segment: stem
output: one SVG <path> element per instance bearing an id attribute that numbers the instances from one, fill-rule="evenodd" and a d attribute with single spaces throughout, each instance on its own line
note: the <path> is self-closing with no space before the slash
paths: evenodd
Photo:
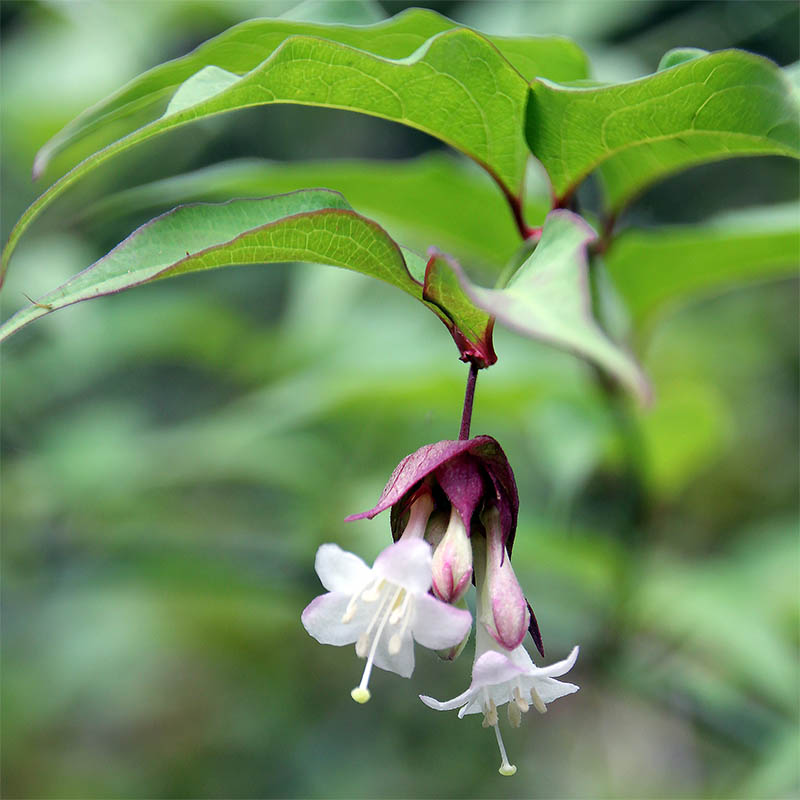
<path id="1" fill-rule="evenodd" d="M 473 408 L 475 388 L 478 371 L 478 368 L 475 362 L 470 362 L 470 369 L 467 381 L 460 429 L 459 436 L 459 440 L 465 440 L 469 439 L 471 421 Z"/>

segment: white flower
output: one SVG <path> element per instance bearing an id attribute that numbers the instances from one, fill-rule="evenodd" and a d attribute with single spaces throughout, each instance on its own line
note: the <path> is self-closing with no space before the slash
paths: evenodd
<path id="1" fill-rule="evenodd" d="M 575 647 L 566 659 L 546 667 L 536 667 L 524 647 L 520 645 L 510 652 L 502 649 L 489 637 L 482 624 L 477 624 L 476 656 L 469 689 L 451 700 L 442 702 L 426 696 L 419 697 L 429 707 L 439 711 L 459 709 L 458 716 L 462 719 L 466 714 L 484 713 L 483 726 L 494 728 L 502 760 L 500 774 L 513 775 L 517 770 L 508 760 L 498 725 L 498 707 L 508 703 L 508 716 L 512 727 L 519 727 L 522 716 L 532 704 L 540 713 L 546 712 L 546 704 L 560 697 L 578 691 L 579 686 L 554 679 L 569 671 L 576 661 L 579 649 Z"/>
<path id="2" fill-rule="evenodd" d="M 315 598 L 302 613 L 302 621 L 307 631 L 320 643 L 341 646 L 355 642 L 357 656 L 367 659 L 361 682 L 351 693 L 354 700 L 363 704 L 369 700 L 368 682 L 373 665 L 409 678 L 414 668 L 413 640 L 430 649 L 443 649 L 460 643 L 471 626 L 472 619 L 469 612 L 448 605 L 428 594 L 432 579 L 432 558 L 430 545 L 420 538 L 404 538 L 382 551 L 371 570 L 360 558 L 332 544 L 323 544 L 317 552 L 315 568 L 328 593 Z"/>

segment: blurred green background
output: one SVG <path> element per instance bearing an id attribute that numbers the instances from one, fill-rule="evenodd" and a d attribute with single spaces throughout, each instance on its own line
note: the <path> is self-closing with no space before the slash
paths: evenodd
<path id="1" fill-rule="evenodd" d="M 798 353 L 797 280 L 773 282 L 696 300 L 660 319 L 638 343 L 659 399 L 650 411 L 609 403 L 577 360 L 497 330 L 498 364 L 480 377 L 472 431 L 498 437 L 516 470 L 522 503 L 514 566 L 539 618 L 550 662 L 582 645 L 572 678 L 582 689 L 505 736 L 516 778 L 500 778 L 494 738 L 473 718 L 430 712 L 415 696 L 453 697 L 468 685 L 471 647 L 452 665 L 419 648 L 412 681 L 377 671 L 370 704 L 357 708 L 348 695 L 362 669 L 351 648 L 321 647 L 300 626 L 300 610 L 321 590 L 312 567 L 317 545 L 332 540 L 370 560 L 389 542 L 388 519 L 344 525 L 345 515 L 371 507 L 396 462 L 423 443 L 456 436 L 466 370 L 441 323 L 398 291 L 353 274 L 310 265 L 230 269 L 178 279 L 62 311 L 27 328 L 4 346 L 2 377 L 2 795 L 9 798 L 794 797 L 798 794 Z M 182 2 L 2 2 L 2 237 L 39 190 L 28 179 L 37 147 L 77 113 L 138 73 L 249 17 L 288 14 L 308 19 L 367 21 L 400 11 L 406 3 Z M 93 261 L 148 217 L 175 204 L 165 186 L 148 205 L 125 196 L 102 214 L 91 203 L 118 190 L 237 157 L 277 160 L 446 158 L 444 148 L 424 135 L 380 120 L 318 109 L 273 106 L 215 119 L 142 148 L 69 193 L 35 225 L 17 254 L 2 301 L 3 316 Z M 587 49 L 599 79 L 620 80 L 653 71 L 663 51 L 675 46 L 745 47 L 786 65 L 798 59 L 798 5 L 790 2 L 487 2 L 420 3 L 490 33 L 565 33 Z M 734 160 L 692 170 L 655 187 L 633 205 L 622 225 L 657 226 L 701 221 L 719 212 L 795 200 L 798 171 L 787 159 Z M 422 231 L 409 244 L 431 245 Z"/>

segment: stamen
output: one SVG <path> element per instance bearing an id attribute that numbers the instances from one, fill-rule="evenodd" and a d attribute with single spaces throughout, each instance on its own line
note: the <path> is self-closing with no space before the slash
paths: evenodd
<path id="1" fill-rule="evenodd" d="M 498 723 L 498 718 L 496 705 L 493 699 L 490 699 L 489 702 L 488 711 L 485 712 L 488 723 L 492 726 L 496 726 Z"/>
<path id="2" fill-rule="evenodd" d="M 546 713 L 547 710 L 546 705 L 536 691 L 535 687 L 531 687 L 530 694 L 532 703 L 538 712 L 542 714 Z"/>
<path id="3" fill-rule="evenodd" d="M 377 600 L 380 596 L 385 581 L 383 578 L 368 585 L 361 593 L 360 597 L 364 602 L 371 603 Z"/>
<path id="4" fill-rule="evenodd" d="M 410 594 L 405 589 L 401 589 L 401 593 L 394 605 L 393 609 L 390 616 L 389 625 L 395 625 L 406 613 L 406 609 L 410 599 Z"/>
<path id="5" fill-rule="evenodd" d="M 353 618 L 356 612 L 358 603 L 358 595 L 354 595 L 350 600 L 347 606 L 344 614 L 341 620 L 343 624 L 349 623 Z"/>
<path id="6" fill-rule="evenodd" d="M 499 730 L 499 726 L 495 723 L 493 727 L 496 735 L 497 741 L 501 756 L 502 762 L 498 772 L 504 776 L 513 776 L 516 772 L 516 766 L 509 763 L 503 741 Z"/>
<path id="7" fill-rule="evenodd" d="M 507 705 L 508 719 L 512 727 L 516 728 L 520 727 L 522 719 L 522 713 L 518 705 L 514 702 L 509 702 Z"/>
<path id="8" fill-rule="evenodd" d="M 378 644 L 384 629 L 389 619 L 390 613 L 384 613 L 380 623 L 375 633 L 360 684 L 351 691 L 351 695 L 356 702 L 363 703 L 367 702 L 370 698 L 370 693 L 367 687 L 373 664 Z M 381 602 L 380 606 L 366 633 L 368 635 L 377 617 L 384 608 L 391 609 L 403 588 L 398 588 L 395 593 L 391 598 L 387 608 L 385 602 Z"/>
<path id="9" fill-rule="evenodd" d="M 518 685 L 517 687 L 515 687 L 513 692 L 514 702 L 519 709 L 522 713 L 526 713 L 529 709 L 529 704 L 526 699 L 522 695 L 521 689 Z"/>

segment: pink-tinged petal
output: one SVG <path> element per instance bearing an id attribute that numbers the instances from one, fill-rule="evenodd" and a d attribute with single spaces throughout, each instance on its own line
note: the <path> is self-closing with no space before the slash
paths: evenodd
<path id="1" fill-rule="evenodd" d="M 537 675 L 544 677 L 557 677 L 566 674 L 574 665 L 578 656 L 579 651 L 579 647 L 575 646 L 567 658 L 548 666 L 537 669 Z"/>
<path id="2" fill-rule="evenodd" d="M 525 674 L 522 670 L 507 657 L 498 652 L 492 650 L 484 653 L 477 659 L 473 667 L 471 689 L 476 689 L 504 683 Z"/>
<path id="3" fill-rule="evenodd" d="M 419 695 L 420 699 L 424 704 L 433 709 L 439 711 L 444 711 L 453 710 L 462 706 L 470 701 L 473 691 L 469 689 L 451 700 L 445 701 L 439 701 L 429 696 Z"/>
<path id="4" fill-rule="evenodd" d="M 415 597 L 414 619 L 411 626 L 414 639 L 421 645 L 428 648 L 437 650 L 453 646 L 461 642 L 470 630 L 472 623 L 472 617 L 469 611 L 456 608 L 426 594 Z"/>
<path id="5" fill-rule="evenodd" d="M 353 595 L 368 582 L 371 571 L 364 561 L 352 553 L 342 550 L 338 545 L 329 543 L 319 546 L 315 561 L 315 569 L 324 587 L 331 592 L 340 592 Z"/>
<path id="6" fill-rule="evenodd" d="M 368 621 L 365 617 L 370 611 L 362 605 L 350 621 L 346 623 L 341 622 L 350 601 L 350 595 L 332 592 L 316 597 L 304 610 L 301 617 L 302 623 L 309 634 L 320 643 L 341 646 L 355 642 Z"/>
<path id="7" fill-rule="evenodd" d="M 567 682 L 563 682 L 550 678 L 545 678 L 532 683 L 542 701 L 546 704 L 550 703 L 563 696 L 577 692 L 579 688 L 578 686 Z"/>
<path id="8" fill-rule="evenodd" d="M 431 586 L 431 575 L 432 553 L 430 545 L 422 539 L 404 539 L 393 544 L 382 551 L 376 559 L 373 570 L 375 574 L 401 586 L 413 594 L 425 594 Z"/>

